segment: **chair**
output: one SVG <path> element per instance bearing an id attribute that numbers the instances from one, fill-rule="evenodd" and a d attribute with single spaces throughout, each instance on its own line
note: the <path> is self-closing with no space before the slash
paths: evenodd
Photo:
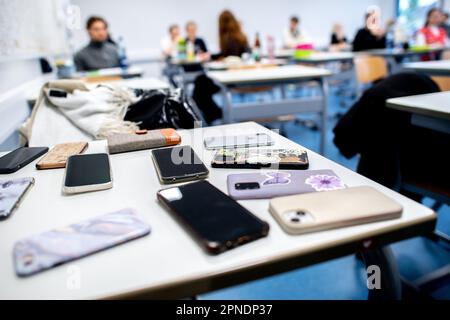
<path id="1" fill-rule="evenodd" d="M 450 91 L 450 77 L 440 76 L 434 76 L 436 77 L 432 77 L 433 81 L 438 85 L 441 91 Z"/>
<path id="2" fill-rule="evenodd" d="M 386 78 L 389 74 L 388 67 L 386 62 L 384 58 L 375 56 L 363 55 L 359 55 L 354 58 L 355 69 L 356 73 L 356 78 L 360 86 L 370 85 L 379 80 Z"/>
<path id="3" fill-rule="evenodd" d="M 443 51 L 441 58 L 443 60 L 450 60 L 450 50 L 447 50 Z"/>

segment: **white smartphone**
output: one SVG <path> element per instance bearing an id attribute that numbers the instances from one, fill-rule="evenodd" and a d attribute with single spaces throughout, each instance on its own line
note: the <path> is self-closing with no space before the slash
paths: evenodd
<path id="1" fill-rule="evenodd" d="M 96 154 L 86 154 L 70 156 L 67 161 L 64 179 L 63 192 L 67 194 L 73 194 L 86 192 L 103 190 L 112 188 L 112 173 L 108 154 L 104 153 L 100 153 Z"/>
<path id="2" fill-rule="evenodd" d="M 255 134 L 245 135 L 225 136 L 209 137 L 205 138 L 204 143 L 206 149 L 210 150 L 221 149 L 242 148 L 253 147 L 266 146 L 270 146 L 274 144 L 273 140 L 268 134 L 264 133 L 257 133 Z"/>

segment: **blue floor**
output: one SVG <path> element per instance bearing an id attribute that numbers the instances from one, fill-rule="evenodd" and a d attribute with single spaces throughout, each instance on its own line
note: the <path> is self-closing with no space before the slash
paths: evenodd
<path id="1" fill-rule="evenodd" d="M 199 296 L 199 299 L 274 299 L 326 299 L 353 299 L 362 300 L 367 299 L 368 291 L 366 285 L 365 271 L 362 263 L 352 255 L 312 266 L 233 287 Z M 413 281 L 439 268 L 450 264 L 450 248 L 445 248 L 421 237 L 419 237 L 396 243 L 391 246 L 397 261 L 401 274 L 406 280 Z M 314 131 L 295 123 L 288 123 L 285 127 L 285 131 L 288 138 L 314 151 L 319 151 L 320 131 Z M 341 155 L 332 142 L 333 136 L 332 130 L 337 120 L 331 115 L 328 122 L 327 144 L 325 153 L 326 157 L 351 169 L 356 170 L 358 159 L 347 159 Z M 439 210 L 438 229 L 450 235 L 450 207 L 446 206 Z M 436 299 L 450 299 L 450 284 L 433 292 L 432 297 Z M 340 105 L 334 94 L 330 99 L 329 112 L 332 115 L 336 113 L 346 111 Z M 430 206 L 434 203 L 432 199 L 425 199 L 424 204 Z M 314 119 L 313 115 L 307 119 Z"/>

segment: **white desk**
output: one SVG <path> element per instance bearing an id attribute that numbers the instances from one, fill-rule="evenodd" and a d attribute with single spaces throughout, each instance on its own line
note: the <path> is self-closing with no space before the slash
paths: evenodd
<path id="1" fill-rule="evenodd" d="M 155 90 L 160 89 L 167 89 L 171 86 L 165 81 L 157 78 L 146 77 L 144 78 L 137 78 L 120 80 L 112 82 L 115 85 L 122 85 L 127 87 L 131 89 Z"/>
<path id="2" fill-rule="evenodd" d="M 295 52 L 295 49 L 291 49 L 281 48 L 275 50 L 275 58 L 284 59 L 288 59 L 292 58 Z"/>
<path id="3" fill-rule="evenodd" d="M 318 64 L 324 64 L 334 62 L 349 62 L 354 60 L 355 54 L 352 52 L 314 52 L 308 57 L 294 58 L 295 62 L 299 62 L 304 63 L 317 65 Z"/>
<path id="4" fill-rule="evenodd" d="M 415 56 L 420 55 L 418 56 L 434 53 L 438 53 L 446 50 L 446 47 L 431 47 L 429 48 L 419 49 L 413 50 L 415 49 L 410 49 L 406 50 L 401 48 L 385 49 L 376 49 L 361 51 L 355 54 L 366 54 L 378 56 L 389 57 L 398 57 Z"/>
<path id="5" fill-rule="evenodd" d="M 387 101 L 387 106 L 394 109 L 411 113 L 413 118 L 411 120 L 413 124 L 428 128 L 434 130 L 450 133 L 450 91 L 446 92 L 443 92 L 428 94 L 405 97 L 389 99 Z"/>
<path id="6" fill-rule="evenodd" d="M 328 86 L 325 78 L 332 74 L 326 69 L 292 65 L 287 66 L 252 69 L 219 71 L 212 71 L 207 73 L 209 77 L 215 80 L 221 86 L 222 95 L 224 103 L 224 119 L 225 123 L 231 123 L 235 121 L 250 120 L 303 113 L 308 112 L 316 112 L 320 113 L 322 118 L 321 125 L 322 132 L 321 137 L 321 151 L 323 155 L 325 149 L 326 133 Z M 280 86 L 282 94 L 282 100 L 271 102 L 245 103 L 234 106 L 231 97 L 233 89 L 237 87 L 253 87 L 256 86 Z M 297 84 L 305 81 L 317 81 L 321 89 L 321 96 L 315 97 L 304 97 L 292 99 L 286 99 L 284 92 L 284 86 L 287 84 Z"/>
<path id="7" fill-rule="evenodd" d="M 237 63 L 228 63 L 224 61 L 214 61 L 206 63 L 203 65 L 205 69 L 212 71 L 219 71 L 235 69 L 255 69 L 268 67 L 268 68 L 276 66 L 282 66 L 288 64 L 288 61 L 285 59 L 275 59 L 271 60 L 266 58 L 262 58 L 260 62 L 243 62 Z"/>
<path id="8" fill-rule="evenodd" d="M 450 60 L 441 60 L 437 61 L 417 62 L 411 63 L 407 63 L 403 65 L 404 69 L 421 73 L 424 73 L 433 76 L 446 76 L 450 77 Z"/>
<path id="9" fill-rule="evenodd" d="M 356 54 L 366 55 L 370 55 L 384 57 L 390 66 L 391 68 L 391 73 L 399 72 L 403 70 L 403 66 L 397 62 L 399 58 L 412 57 L 420 57 L 426 55 L 433 55 L 442 52 L 448 48 L 442 47 L 431 47 L 429 48 L 413 50 L 412 49 L 406 50 L 400 48 L 388 49 L 377 49 L 358 52 Z"/>
<path id="10" fill-rule="evenodd" d="M 399 219 L 297 236 L 288 235 L 278 225 L 268 211 L 268 200 L 241 201 L 242 205 L 270 224 L 269 236 L 217 256 L 208 256 L 179 224 L 157 203 L 156 192 L 161 188 L 148 150 L 110 156 L 115 186 L 109 190 L 72 196 L 61 196 L 61 187 L 64 170 L 35 171 L 34 163 L 11 175 L 0 175 L 0 178 L 35 176 L 36 183 L 16 212 L 8 220 L 0 222 L 0 299 L 75 299 L 125 297 L 136 295 L 157 298 L 182 298 L 279 273 L 356 252 L 368 247 L 373 248 L 418 235 L 434 229 L 436 218 L 433 211 L 351 171 L 309 150 L 311 169 L 333 169 L 348 186 L 371 185 L 397 201 L 404 207 L 403 216 Z M 26 278 L 18 278 L 15 274 L 12 261 L 12 250 L 14 242 L 25 237 L 120 209 L 126 207 L 134 207 L 151 226 L 153 232 L 148 236 Z M 297 144 L 254 123 L 245 123 L 180 132 L 184 144 L 192 146 L 210 169 L 209 181 L 226 193 L 226 175 L 250 170 L 212 169 L 209 165 L 213 155 L 213 151 L 203 151 L 202 132 L 207 136 L 256 132 L 268 132 L 275 140 L 275 147 L 297 148 Z M 67 285 L 73 275 L 80 275 L 80 288 L 70 289 Z"/>
<path id="11" fill-rule="evenodd" d="M 119 77 L 126 78 L 141 77 L 144 73 L 143 69 L 135 66 L 131 66 L 125 69 L 119 68 L 109 68 L 92 71 L 77 72 L 70 77 L 73 79 L 85 78 L 106 77 Z"/>

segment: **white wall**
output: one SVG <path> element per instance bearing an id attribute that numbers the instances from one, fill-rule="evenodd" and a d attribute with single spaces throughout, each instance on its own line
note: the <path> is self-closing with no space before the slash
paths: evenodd
<path id="1" fill-rule="evenodd" d="M 380 5 L 391 18 L 394 12 L 394 0 L 273 0 L 268 1 L 254 0 L 173 0 L 130 0 L 126 1 L 112 0 L 72 0 L 73 4 L 80 6 L 83 24 L 87 17 L 93 14 L 103 15 L 110 23 L 112 36 L 122 35 L 125 39 L 129 51 L 134 51 L 152 48 L 158 49 L 160 40 L 167 32 L 167 26 L 174 22 L 184 25 L 186 21 L 191 19 L 198 22 L 200 35 L 206 39 L 212 50 L 217 49 L 217 21 L 219 13 L 226 8 L 231 9 L 243 23 L 250 40 L 252 41 L 257 30 L 264 36 L 270 34 L 279 39 L 282 28 L 286 26 L 288 19 L 294 13 L 301 17 L 303 26 L 314 39 L 317 45 L 328 45 L 330 31 L 334 22 L 340 22 L 344 24 L 349 38 L 353 38 L 355 31 L 362 25 L 364 12 L 369 5 Z M 75 47 L 81 47 L 87 42 L 86 30 L 82 29 L 75 32 Z"/>

